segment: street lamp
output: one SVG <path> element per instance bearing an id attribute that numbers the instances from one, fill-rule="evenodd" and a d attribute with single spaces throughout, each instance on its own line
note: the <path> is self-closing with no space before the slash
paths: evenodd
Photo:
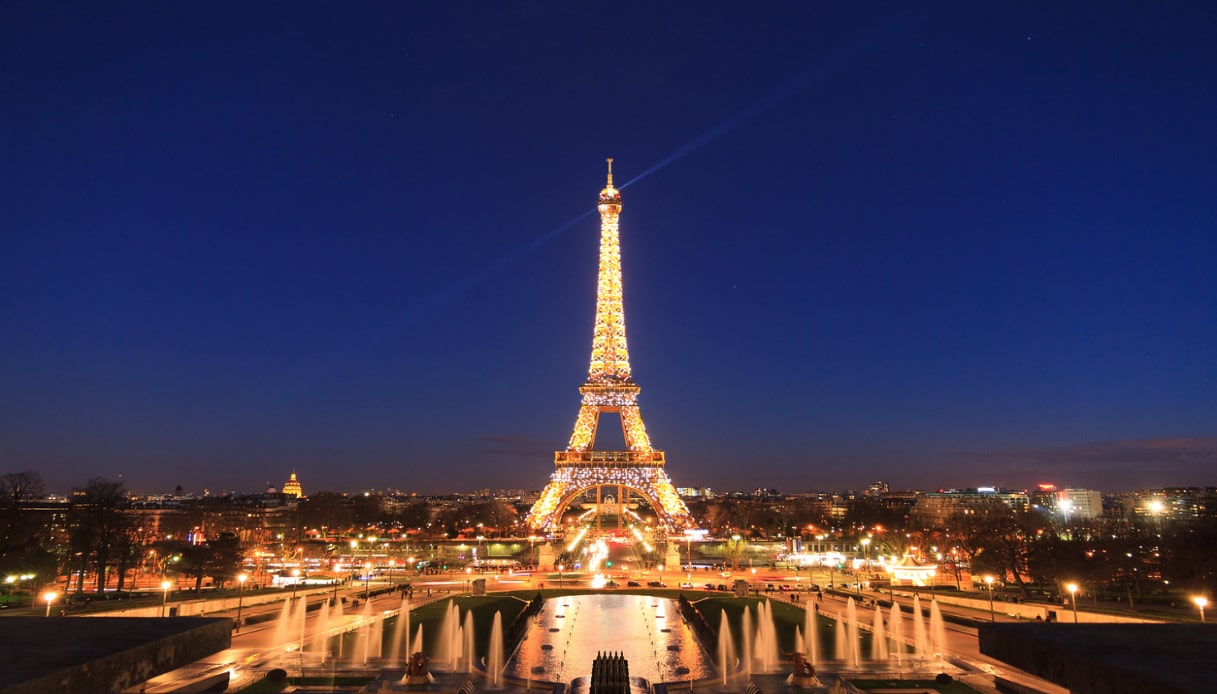
<path id="1" fill-rule="evenodd" d="M 864 562 L 863 566 L 866 567 L 868 564 L 868 547 L 872 540 L 869 537 L 861 539 L 860 544 L 862 545 L 864 556 Z"/>
<path id="2" fill-rule="evenodd" d="M 1065 588 L 1070 592 L 1073 608 L 1075 625 L 1078 623 L 1078 617 L 1076 599 L 1076 593 L 1078 589 L 1078 585 L 1075 583 L 1068 583 Z"/>
<path id="3" fill-rule="evenodd" d="M 988 589 L 991 615 L 991 621 L 995 621 L 995 613 L 993 597 L 992 586 L 994 580 L 993 576 L 985 576 L 984 579 Z"/>
<path id="4" fill-rule="evenodd" d="M 1207 605 L 1208 599 L 1202 596 L 1195 596 L 1191 599 L 1198 608 L 1201 622 L 1205 622 L 1205 615 L 1204 610 Z"/>
<path id="5" fill-rule="evenodd" d="M 370 583 L 372 567 L 372 563 L 370 561 L 365 563 L 365 601 L 370 600 Z"/>
<path id="6" fill-rule="evenodd" d="M 163 594 L 162 606 L 160 614 L 161 618 L 165 616 L 167 600 L 167 593 L 170 587 L 172 587 L 172 582 L 166 580 L 161 583 Z"/>
<path id="7" fill-rule="evenodd" d="M 389 563 L 389 569 L 388 580 L 391 590 L 393 587 L 393 571 L 397 562 L 393 559 L 390 559 L 388 563 Z"/>
<path id="8" fill-rule="evenodd" d="M 467 579 L 467 592 L 471 592 L 471 577 L 472 567 L 466 567 Z"/>
<path id="9" fill-rule="evenodd" d="M 237 576 L 239 587 L 238 610 L 236 620 L 236 633 L 240 634 L 241 623 L 241 619 L 243 604 L 243 588 L 248 578 L 247 574 L 243 573 Z"/>
<path id="10" fill-rule="evenodd" d="M 558 573 L 559 587 L 562 587 L 562 573 L 564 569 L 564 565 L 560 564 L 558 566 Z"/>
<path id="11" fill-rule="evenodd" d="M 299 583 L 299 577 L 301 573 L 300 569 L 292 569 L 293 583 L 292 581 L 293 590 L 292 599 L 294 600 L 296 598 L 296 594 Z"/>
<path id="12" fill-rule="evenodd" d="M 49 617 L 52 603 L 58 598 L 59 594 L 54 591 L 45 592 L 42 596 L 46 603 L 46 617 Z"/>

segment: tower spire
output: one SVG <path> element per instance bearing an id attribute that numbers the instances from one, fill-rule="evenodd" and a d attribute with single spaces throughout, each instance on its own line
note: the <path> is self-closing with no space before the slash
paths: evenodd
<path id="1" fill-rule="evenodd" d="M 612 189 L 613 185 L 613 181 L 612 168 L 613 158 L 609 157 L 611 158 L 607 158 L 607 165 L 608 169 L 607 174 L 607 187 Z"/>

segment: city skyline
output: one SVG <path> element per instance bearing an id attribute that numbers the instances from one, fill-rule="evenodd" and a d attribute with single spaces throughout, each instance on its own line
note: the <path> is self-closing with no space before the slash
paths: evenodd
<path id="1" fill-rule="evenodd" d="M 126 479 L 134 491 L 278 486 L 296 468 L 307 490 L 542 488 L 568 438 L 591 345 L 598 235 L 595 202 L 609 156 L 622 192 L 621 239 L 625 313 L 647 427 L 676 487 L 846 489 L 885 479 L 895 488 L 1058 485 L 1107 490 L 1212 484 L 1217 461 L 1216 236 L 1217 95 L 1211 91 L 1213 17 L 1201 7 L 972 7 L 865 9 L 785 5 L 738 14 L 713 3 L 697 11 L 625 4 L 610 13 L 566 7 L 355 7 L 336 13 L 274 4 L 206 11 L 152 4 L 104 8 L 18 4 L 5 9 L 0 143 L 10 164 L 0 191 L 0 457 L 5 471 L 34 469 L 58 492 L 97 476 Z"/>

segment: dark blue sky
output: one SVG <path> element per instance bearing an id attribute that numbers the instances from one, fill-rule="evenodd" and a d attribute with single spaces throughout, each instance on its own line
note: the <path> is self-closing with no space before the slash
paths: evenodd
<path id="1" fill-rule="evenodd" d="M 257 489 L 297 468 L 307 490 L 388 487 L 425 492 L 543 485 L 574 421 L 590 349 L 598 236 L 593 208 L 608 155 L 624 187 L 622 233 L 628 334 L 644 417 L 677 485 L 797 490 L 856 487 L 881 478 L 898 487 L 1058 484 L 1113 490 L 1148 485 L 1217 483 L 1217 14 L 1212 3 L 935 3 L 930 6 L 771 3 L 756 11 L 734 3 L 619 4 L 513 3 L 8 3 L 0 13 L 0 472 L 36 468 L 58 492 L 96 475 L 123 476 L 134 490 Z"/>

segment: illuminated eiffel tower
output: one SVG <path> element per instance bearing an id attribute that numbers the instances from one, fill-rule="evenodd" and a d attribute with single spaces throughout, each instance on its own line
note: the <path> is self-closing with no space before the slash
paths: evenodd
<path id="1" fill-rule="evenodd" d="M 664 471 L 665 459 L 663 452 L 652 447 L 636 401 L 641 388 L 631 378 L 624 321 L 618 219 L 622 204 L 619 191 L 613 186 L 612 159 L 608 159 L 607 186 L 600 192 L 598 206 L 601 219 L 600 253 L 595 323 L 588 379 L 580 388 L 582 403 L 566 450 L 555 452 L 555 472 L 526 518 L 526 524 L 533 530 L 547 531 L 560 530 L 563 510 L 579 496 L 596 489 L 599 515 L 603 488 L 615 488 L 623 510 L 630 494 L 638 494 L 655 510 L 659 526 L 667 530 L 690 527 L 692 523 L 689 512 Z M 592 451 L 600 416 L 605 413 L 619 414 L 627 451 Z"/>

